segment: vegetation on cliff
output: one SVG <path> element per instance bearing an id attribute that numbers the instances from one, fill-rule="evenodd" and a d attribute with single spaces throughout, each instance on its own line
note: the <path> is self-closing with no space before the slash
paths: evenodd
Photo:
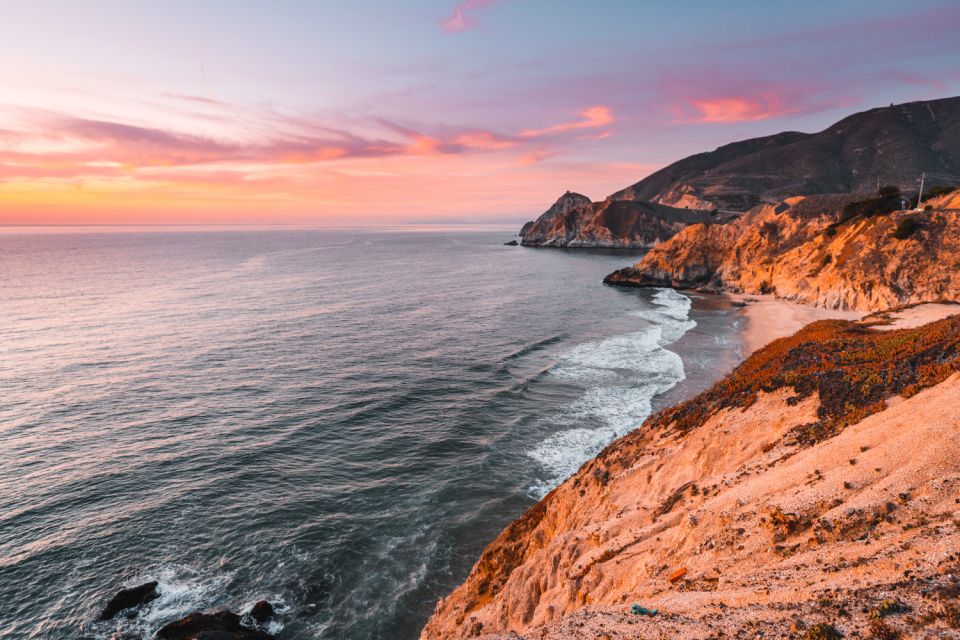
<path id="1" fill-rule="evenodd" d="M 950 598 L 960 587 L 951 581 L 960 558 L 941 552 L 960 543 L 960 522 L 955 519 L 955 502 L 960 494 L 960 414 L 960 314 L 960 305 L 926 305 L 852 321 L 819 321 L 758 351 L 716 386 L 688 401 L 654 415 L 643 426 L 612 444 L 510 526 L 487 547 L 465 583 L 440 602 L 422 638 L 519 638 L 676 637 L 815 637 L 826 630 L 864 637 L 933 637 L 956 625 Z M 632 615 L 631 602 L 660 611 L 655 617 Z M 943 319 L 915 327 L 905 318 L 926 319 L 933 308 Z"/>
<path id="2" fill-rule="evenodd" d="M 607 276 L 605 283 L 624 286 L 660 286 L 769 295 L 825 307 L 868 311 L 915 303 L 960 298 L 960 210 L 934 209 L 918 213 L 898 210 L 898 195 L 889 193 L 867 198 L 852 196 L 819 196 L 791 198 L 778 205 L 763 205 L 726 224 L 692 225 L 650 251 L 640 262 Z"/>
<path id="3" fill-rule="evenodd" d="M 960 97 L 930 100 L 873 109 L 849 116 L 816 134 L 790 132 L 728 144 L 713 151 L 694 155 L 672 164 L 611 196 L 615 199 L 641 200 L 676 206 L 746 210 L 761 203 L 796 195 L 867 192 L 873 189 L 877 181 L 905 186 L 912 185 L 922 172 L 935 170 L 960 176 Z"/>
<path id="4" fill-rule="evenodd" d="M 939 383 L 960 370 L 960 304 L 956 315 L 924 326 L 893 331 L 880 330 L 894 311 L 876 314 L 863 321 L 826 320 L 809 324 L 794 335 L 775 340 L 746 360 L 715 386 L 694 398 L 657 414 L 646 423 L 645 429 L 676 429 L 687 431 L 700 427 L 712 416 L 724 409 L 750 407 L 760 394 L 788 389 L 793 393 L 787 402 L 795 404 L 811 396 L 818 397 L 817 421 L 802 425 L 792 433 L 798 442 L 809 445 L 835 435 L 843 428 L 885 408 L 885 401 L 892 396 L 911 397 L 921 390 Z M 621 450 L 623 441 L 609 447 L 599 458 L 603 460 Z"/>

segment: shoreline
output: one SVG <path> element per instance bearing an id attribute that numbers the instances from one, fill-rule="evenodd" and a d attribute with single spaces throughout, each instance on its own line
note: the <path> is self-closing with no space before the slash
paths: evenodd
<path id="1" fill-rule="evenodd" d="M 740 332 L 744 360 L 761 348 L 775 340 L 792 335 L 808 324 L 821 320 L 831 319 L 858 320 L 868 315 L 869 312 L 822 308 L 778 298 L 768 294 L 754 295 L 723 293 L 722 295 L 736 304 L 746 304 L 739 311 L 746 321 Z"/>

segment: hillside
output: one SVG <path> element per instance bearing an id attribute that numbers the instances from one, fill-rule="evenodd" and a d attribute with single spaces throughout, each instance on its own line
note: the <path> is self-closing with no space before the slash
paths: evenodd
<path id="1" fill-rule="evenodd" d="M 960 96 L 873 109 L 852 115 L 816 134 L 790 132 L 728 144 L 713 151 L 684 158 L 609 196 L 616 200 L 648 201 L 678 207 L 744 211 L 762 202 L 778 201 L 788 196 L 834 193 L 874 192 L 877 184 L 895 184 L 904 189 L 913 188 L 922 171 L 960 176 Z"/>
<path id="2" fill-rule="evenodd" d="M 653 416 L 640 428 L 617 441 L 513 523 L 485 549 L 466 581 L 448 597 L 440 600 L 421 637 L 426 640 L 478 637 L 492 639 L 737 638 L 960 638 L 960 520 L 956 519 L 960 493 L 960 319 L 960 307 L 943 306 L 945 319 L 913 327 L 930 315 L 924 306 L 856 321 L 821 321 L 761 349 L 717 385 L 689 401 Z"/>
<path id="3" fill-rule="evenodd" d="M 648 252 L 640 262 L 607 276 L 605 283 L 623 286 L 657 286 L 770 295 L 830 308 L 870 311 L 914 303 L 960 299 L 960 210 L 938 209 L 921 212 L 898 211 L 882 215 L 857 216 L 841 223 L 845 205 L 857 199 L 851 196 L 794 197 L 778 205 L 761 205 L 727 224 L 694 224 Z"/>
<path id="4" fill-rule="evenodd" d="M 523 246 L 635 248 L 649 247 L 669 238 L 689 224 L 710 220 L 711 216 L 706 212 L 681 209 L 645 202 L 607 200 L 593 203 L 586 197 L 576 193 L 567 192 L 538 219 L 525 224 L 521 232 Z"/>

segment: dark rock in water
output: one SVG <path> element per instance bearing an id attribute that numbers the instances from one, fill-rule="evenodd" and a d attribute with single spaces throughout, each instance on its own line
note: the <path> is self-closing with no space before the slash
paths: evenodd
<path id="1" fill-rule="evenodd" d="M 220 611 L 212 613 L 195 612 L 179 620 L 169 623 L 156 632 L 156 638 L 163 640 L 275 640 L 273 636 L 261 630 L 240 625 L 241 616 L 229 611 Z"/>
<path id="2" fill-rule="evenodd" d="M 137 586 L 119 591 L 108 603 L 100 615 L 100 620 L 110 620 L 118 613 L 123 610 L 139 607 L 159 597 L 157 590 L 158 582 L 154 581 Z"/>
<path id="3" fill-rule="evenodd" d="M 269 601 L 258 601 L 253 607 L 250 614 L 253 619 L 262 624 L 266 622 L 274 616 L 274 607 Z"/>
<path id="4" fill-rule="evenodd" d="M 503 244 L 506 246 L 518 246 L 519 243 L 515 240 L 512 240 Z"/>

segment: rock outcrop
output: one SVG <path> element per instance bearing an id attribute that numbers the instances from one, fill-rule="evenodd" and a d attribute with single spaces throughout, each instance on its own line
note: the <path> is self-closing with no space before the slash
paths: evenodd
<path id="1" fill-rule="evenodd" d="M 640 428 L 614 443 L 510 525 L 486 548 L 465 582 L 438 604 L 421 637 L 426 640 L 473 638 L 504 639 L 688 638 L 953 637 L 960 624 L 960 521 L 957 517 L 960 488 L 960 314 L 917 327 L 910 321 L 925 317 L 923 307 L 900 326 L 882 314 L 859 321 L 820 321 L 762 348 L 717 385 L 689 401 L 653 416 Z"/>
<path id="2" fill-rule="evenodd" d="M 538 219 L 524 225 L 521 235 L 523 246 L 567 247 L 643 248 L 652 246 L 672 236 L 689 224 L 711 220 L 708 212 L 674 208 L 650 203 L 608 199 L 602 202 L 593 203 L 587 197 L 568 191 Z"/>
<path id="3" fill-rule="evenodd" d="M 791 198 L 777 205 L 762 205 L 726 224 L 701 224 L 690 226 L 651 250 L 639 263 L 609 275 L 604 282 L 622 286 L 655 286 L 774 295 L 786 299 L 831 308 L 869 311 L 916 303 L 960 299 L 960 210 L 936 209 L 920 212 L 902 211 L 842 220 L 844 207 L 857 196 L 814 196 Z"/>
<path id="4" fill-rule="evenodd" d="M 680 160 L 594 204 L 584 196 L 567 191 L 540 219 L 526 223 L 519 234 L 527 246 L 614 247 L 636 248 L 656 244 L 692 222 L 705 221 L 707 211 L 728 215 L 796 195 L 848 194 L 873 192 L 879 184 L 893 184 L 906 191 L 915 191 L 917 178 L 926 171 L 928 189 L 937 185 L 956 185 L 955 175 L 960 175 L 960 97 L 881 107 L 852 115 L 816 134 L 788 132 L 736 142 Z"/>
<path id="5" fill-rule="evenodd" d="M 99 620 L 105 621 L 113 619 L 117 614 L 124 610 L 132 610 L 140 607 L 154 600 L 160 596 L 157 589 L 159 583 L 155 580 L 150 582 L 129 588 L 122 589 L 111 598 L 99 616 Z"/>
<path id="6" fill-rule="evenodd" d="M 228 611 L 219 611 L 211 613 L 195 612 L 179 620 L 169 623 L 156 632 L 156 638 L 163 640 L 274 640 L 273 636 L 259 629 L 241 625 L 241 618 L 238 614 Z"/>
<path id="7" fill-rule="evenodd" d="M 667 166 L 631 186 L 610 195 L 613 199 L 647 201 L 682 207 L 744 211 L 763 202 L 779 201 L 788 196 L 873 191 L 878 182 L 913 189 L 921 172 L 960 175 L 960 97 L 915 102 L 874 109 L 852 115 L 816 134 L 790 132 L 728 144 L 710 152 L 694 155 Z"/>

